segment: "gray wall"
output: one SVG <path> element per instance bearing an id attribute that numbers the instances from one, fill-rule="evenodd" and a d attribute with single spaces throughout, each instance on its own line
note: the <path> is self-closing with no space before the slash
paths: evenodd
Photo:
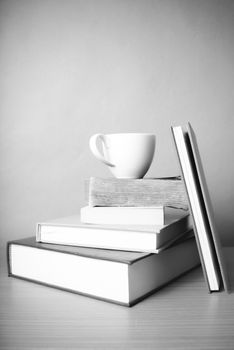
<path id="1" fill-rule="evenodd" d="M 1 244 L 10 239 L 35 234 L 35 222 L 76 213 L 84 203 L 84 180 L 90 176 L 109 176 L 109 171 L 90 154 L 88 147 L 89 136 L 97 132 L 154 132 L 157 136 L 157 148 L 156 155 L 148 176 L 174 175 L 180 173 L 170 131 L 170 126 L 190 121 L 196 132 L 218 227 L 224 243 L 234 242 L 233 236 L 234 218 L 234 189 L 233 141 L 234 121 L 233 115 L 234 99 L 234 1 L 216 0 L 140 0 L 8 0 L 0 2 L 0 71 L 1 171 L 0 175 L 1 197 L 0 211 L 1 227 Z"/>

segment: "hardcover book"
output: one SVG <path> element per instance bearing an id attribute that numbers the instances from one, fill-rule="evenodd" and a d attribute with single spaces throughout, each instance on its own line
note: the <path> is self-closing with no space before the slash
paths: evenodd
<path id="1" fill-rule="evenodd" d="M 172 131 L 184 181 L 187 192 L 190 211 L 192 215 L 194 231 L 198 246 L 202 265 L 205 277 L 209 291 L 219 291 L 223 285 L 226 290 L 230 290 L 226 267 L 222 249 L 216 227 L 215 227 L 213 211 L 209 195 L 204 173 L 195 134 L 190 124 L 185 127 L 172 127 Z"/>
<path id="2" fill-rule="evenodd" d="M 114 225 L 100 224 L 87 224 L 81 223 L 79 215 L 72 216 L 46 222 L 38 223 L 36 233 L 36 240 L 39 242 L 68 245 L 89 247 L 110 249 L 134 251 L 138 251 L 158 253 L 162 250 L 166 248 L 178 239 L 186 234 L 192 227 L 191 219 L 189 213 L 180 218 L 175 220 L 175 217 L 167 217 L 167 221 L 165 225 L 122 225 L 118 224 Z"/>
<path id="3" fill-rule="evenodd" d="M 34 237 L 8 242 L 8 266 L 9 276 L 18 278 L 75 293 L 120 304 L 127 306 L 131 306 L 135 304 L 158 289 L 199 265 L 200 263 L 195 241 L 193 237 L 175 244 L 174 246 L 158 255 L 154 254 L 130 252 L 64 246 L 48 244 L 36 243 Z"/>
<path id="4" fill-rule="evenodd" d="M 128 179 L 106 178 L 91 177 L 85 185 L 85 193 L 86 201 L 89 206 L 102 206 L 107 207 L 112 206 L 135 207 L 150 207 L 165 206 L 179 208 L 187 210 L 188 208 L 186 193 L 183 182 L 179 177 L 165 178 L 158 178 Z"/>
<path id="5" fill-rule="evenodd" d="M 86 206 L 80 209 L 81 222 L 85 223 L 96 224 L 119 224 L 126 225 L 130 224 L 139 225 L 165 225 L 168 217 L 176 219 L 182 218 L 185 214 L 184 210 L 168 207 L 164 207 L 160 206 L 156 207 L 99 207 Z"/>

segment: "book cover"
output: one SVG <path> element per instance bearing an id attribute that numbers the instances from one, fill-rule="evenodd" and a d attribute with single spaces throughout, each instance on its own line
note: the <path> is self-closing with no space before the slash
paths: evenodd
<path id="1" fill-rule="evenodd" d="M 141 251 L 157 253 L 165 249 L 179 238 L 185 235 L 191 230 L 192 226 L 190 216 L 188 214 L 176 220 L 174 217 L 167 217 L 166 225 L 146 225 L 94 224 L 89 224 L 81 223 L 80 219 L 80 215 L 76 215 L 40 223 L 37 224 L 36 235 L 36 240 L 39 242 L 79 246 L 110 249 L 136 251 Z"/>
<path id="2" fill-rule="evenodd" d="M 8 242 L 7 250 L 8 262 L 8 270 L 9 276 L 14 277 L 90 297 L 127 306 L 132 306 L 157 290 L 200 264 L 197 248 L 195 242 L 194 237 L 179 242 L 159 255 L 153 254 L 75 247 L 37 243 L 34 237 Z"/>
<path id="3" fill-rule="evenodd" d="M 186 210 L 188 209 L 187 197 L 183 182 L 179 177 L 165 178 L 154 178 L 132 179 L 103 178 L 95 177 L 91 177 L 85 184 L 85 195 L 86 203 L 90 206 L 107 206 L 142 207 L 150 207 L 165 206 L 178 208 Z"/>
<path id="4" fill-rule="evenodd" d="M 216 230 L 213 216 L 213 212 L 204 173 L 195 134 L 190 124 L 185 127 L 172 127 L 172 131 L 181 169 L 187 192 L 189 205 L 193 220 L 193 225 L 202 264 L 204 274 L 209 291 L 219 291 L 223 285 L 226 291 L 230 291 L 226 267 L 226 263 L 223 257 L 222 249 L 219 241 L 219 237 Z"/>

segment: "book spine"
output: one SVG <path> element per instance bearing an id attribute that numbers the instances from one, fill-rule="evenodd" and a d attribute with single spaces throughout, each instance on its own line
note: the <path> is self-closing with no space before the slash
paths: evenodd
<path id="1" fill-rule="evenodd" d="M 41 241 L 41 227 L 40 223 L 37 223 L 36 228 L 36 241 L 39 242 Z"/>
<path id="2" fill-rule="evenodd" d="M 178 208 L 188 210 L 188 203 L 183 181 L 179 180 L 161 179 L 118 179 L 112 178 L 108 179 L 91 177 L 85 187 L 86 203 L 90 206 L 124 206 L 128 207 L 165 206 Z"/>
<path id="3" fill-rule="evenodd" d="M 7 242 L 6 248 L 7 264 L 7 270 L 8 276 L 11 276 L 11 272 L 10 257 L 10 249 L 11 243 L 9 242 Z"/>

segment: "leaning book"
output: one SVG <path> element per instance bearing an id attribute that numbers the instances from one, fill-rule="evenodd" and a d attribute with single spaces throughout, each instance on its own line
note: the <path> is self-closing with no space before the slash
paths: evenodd
<path id="1" fill-rule="evenodd" d="M 86 248 L 37 243 L 34 237 L 8 242 L 8 268 L 9 276 L 18 278 L 75 293 L 95 298 L 128 306 L 132 306 L 165 285 L 199 265 L 200 262 L 194 237 L 181 241 L 159 254 L 155 254 Z"/>
<path id="2" fill-rule="evenodd" d="M 190 229 L 191 231 L 192 226 L 189 213 L 178 219 L 174 220 L 174 217 L 167 217 L 167 221 L 165 225 L 126 225 L 114 224 L 110 225 L 104 224 L 91 224 L 81 223 L 79 215 L 61 218 L 55 220 L 39 223 L 37 224 L 36 235 L 36 240 L 40 242 L 67 245 L 120 250 L 136 251 L 157 253 L 166 248 L 181 237 L 187 234 Z"/>
<path id="3" fill-rule="evenodd" d="M 218 233 L 215 224 L 213 211 L 200 155 L 195 134 L 190 124 L 184 127 L 180 126 L 172 127 L 172 132 L 185 185 L 187 192 L 191 215 L 193 222 L 194 231 L 198 246 L 202 265 L 205 278 L 207 282 L 209 292 L 219 291 L 223 286 L 227 292 L 230 290 L 226 265 Z"/>

